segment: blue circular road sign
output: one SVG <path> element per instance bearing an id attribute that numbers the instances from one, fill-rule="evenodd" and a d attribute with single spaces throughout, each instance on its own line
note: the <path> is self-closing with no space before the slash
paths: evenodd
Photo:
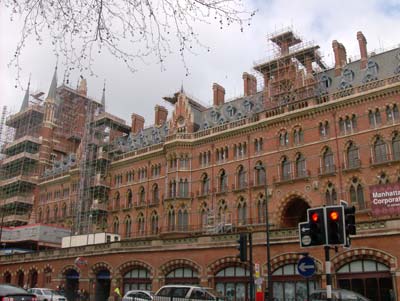
<path id="1" fill-rule="evenodd" d="M 310 257 L 306 256 L 299 260 L 297 265 L 297 269 L 300 275 L 304 277 L 310 277 L 314 275 L 316 269 L 314 259 Z"/>

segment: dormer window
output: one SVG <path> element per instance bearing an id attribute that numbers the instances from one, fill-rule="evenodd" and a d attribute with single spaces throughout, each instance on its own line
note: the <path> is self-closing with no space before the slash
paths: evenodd
<path id="1" fill-rule="evenodd" d="M 342 76 L 345 81 L 348 82 L 348 83 L 353 81 L 354 79 L 354 73 L 353 71 L 349 69 L 345 69 L 343 72 L 343 76 Z"/>
<path id="2" fill-rule="evenodd" d="M 243 106 L 246 112 L 250 112 L 251 111 L 253 107 L 253 103 L 251 101 L 247 100 L 246 99 L 243 103 Z"/>
<path id="3" fill-rule="evenodd" d="M 213 121 L 213 122 L 217 123 L 219 119 L 220 113 L 214 110 L 212 111 L 211 111 L 210 115 Z"/>
<path id="4" fill-rule="evenodd" d="M 320 82 L 320 84 L 321 88 L 326 89 L 330 87 L 332 83 L 332 79 L 328 76 L 325 74 L 321 77 Z"/>
<path id="5" fill-rule="evenodd" d="M 226 110 L 228 114 L 229 117 L 234 117 L 234 116 L 236 112 L 236 108 L 231 105 L 229 105 Z"/>

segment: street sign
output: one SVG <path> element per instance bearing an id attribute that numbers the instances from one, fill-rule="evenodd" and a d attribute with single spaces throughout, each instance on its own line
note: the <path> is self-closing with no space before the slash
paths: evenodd
<path id="1" fill-rule="evenodd" d="M 300 247 L 304 248 L 310 246 L 312 241 L 311 239 L 310 232 L 310 226 L 308 222 L 302 222 L 304 223 L 299 223 L 299 235 Z"/>
<path id="2" fill-rule="evenodd" d="M 297 265 L 297 269 L 300 275 L 307 278 L 308 277 L 310 277 L 314 275 L 316 269 L 314 260 L 310 257 L 306 256 L 299 260 Z"/>

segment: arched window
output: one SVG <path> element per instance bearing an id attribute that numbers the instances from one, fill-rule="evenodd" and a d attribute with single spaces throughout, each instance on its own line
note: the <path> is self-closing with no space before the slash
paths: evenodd
<path id="1" fill-rule="evenodd" d="M 323 154 L 322 158 L 323 164 L 321 172 L 321 174 L 331 173 L 335 171 L 334 160 L 333 153 L 331 149 L 330 148 L 326 148 Z"/>
<path id="2" fill-rule="evenodd" d="M 400 160 L 400 134 L 396 132 L 392 139 L 392 144 L 393 160 L 397 160 L 396 161 Z"/>
<path id="3" fill-rule="evenodd" d="M 218 203 L 218 222 L 225 223 L 227 219 L 227 205 L 225 201 L 226 200 L 220 200 Z"/>
<path id="4" fill-rule="evenodd" d="M 40 224 L 43 220 L 43 213 L 41 208 L 40 207 L 38 214 L 38 221 Z"/>
<path id="5" fill-rule="evenodd" d="M 7 273 L 6 271 L 3 275 L 3 282 L 9 284 L 11 283 L 11 273 L 7 271 Z"/>
<path id="6" fill-rule="evenodd" d="M 158 215 L 156 211 L 154 211 L 151 216 L 151 234 L 153 235 L 158 234 L 159 228 L 158 223 L 158 219 L 159 221 Z"/>
<path id="7" fill-rule="evenodd" d="M 242 189 L 246 187 L 246 173 L 244 168 L 242 165 L 238 167 L 237 174 L 237 185 L 238 189 Z"/>
<path id="8" fill-rule="evenodd" d="M 287 132 L 286 131 L 282 131 L 279 135 L 279 142 L 280 146 L 287 146 L 289 143 L 289 137 Z"/>
<path id="9" fill-rule="evenodd" d="M 304 134 L 302 129 L 300 128 L 298 128 L 294 130 L 293 137 L 294 141 L 293 141 L 295 145 L 299 145 L 299 144 L 303 143 L 304 138 Z"/>
<path id="10" fill-rule="evenodd" d="M 168 217 L 167 226 L 169 231 L 174 231 L 175 229 L 175 212 L 173 206 L 172 208 L 172 205 L 168 211 Z"/>
<path id="11" fill-rule="evenodd" d="M 133 206 L 133 195 L 131 189 L 128 189 L 127 194 L 127 207 L 130 208 Z"/>
<path id="12" fill-rule="evenodd" d="M 359 178 L 354 177 L 350 186 L 350 199 L 352 204 L 358 204 L 358 208 L 360 209 L 364 209 L 365 207 L 364 197 L 363 188 L 358 179 Z"/>
<path id="13" fill-rule="evenodd" d="M 222 296 L 229 296 L 227 300 L 238 300 L 236 301 L 245 300 L 249 300 L 249 285 L 249 271 L 243 267 L 239 266 L 228 266 L 218 271 L 215 275 L 215 283 L 216 291 Z"/>
<path id="14" fill-rule="evenodd" d="M 50 209 L 47 205 L 46 210 L 46 221 L 44 222 L 48 223 L 50 219 Z"/>
<path id="15" fill-rule="evenodd" d="M 201 195 L 208 195 L 209 193 L 209 186 L 210 180 L 207 174 L 205 174 L 207 173 L 203 174 L 201 181 Z"/>
<path id="16" fill-rule="evenodd" d="M 152 190 L 152 198 L 153 204 L 158 204 L 159 202 L 159 189 L 157 184 L 154 184 Z"/>
<path id="17" fill-rule="evenodd" d="M 356 168 L 360 167 L 359 151 L 357 146 L 352 142 L 351 141 L 347 149 L 347 164 L 348 168 L 353 169 L 351 168 Z"/>
<path id="18" fill-rule="evenodd" d="M 228 188 L 227 177 L 225 170 L 221 170 L 219 174 L 219 191 L 222 192 L 226 192 Z"/>
<path id="19" fill-rule="evenodd" d="M 145 234 L 145 219 L 143 213 L 139 213 L 137 219 L 138 235 L 142 236 L 143 235 Z"/>
<path id="20" fill-rule="evenodd" d="M 380 163 L 388 161 L 387 150 L 387 146 L 383 139 L 381 137 L 377 137 L 377 138 L 374 143 L 373 149 L 374 153 L 374 163 Z"/>
<path id="21" fill-rule="evenodd" d="M 296 160 L 296 178 L 302 178 L 307 176 L 306 163 L 305 157 L 301 154 L 301 153 L 297 155 Z"/>
<path id="22" fill-rule="evenodd" d="M 284 181 L 292 179 L 291 178 L 291 164 L 287 157 L 286 156 L 282 158 L 281 164 L 282 180 Z"/>
<path id="23" fill-rule="evenodd" d="M 125 220 L 125 233 L 127 238 L 131 237 L 132 227 L 131 217 L 128 215 Z"/>
<path id="24" fill-rule="evenodd" d="M 118 191 L 115 193 L 114 200 L 114 209 L 119 209 L 120 207 L 120 194 Z"/>
<path id="25" fill-rule="evenodd" d="M 188 229 L 188 213 L 186 208 L 180 208 L 178 212 L 178 224 L 177 226 L 179 231 L 187 231 Z"/>
<path id="26" fill-rule="evenodd" d="M 118 217 L 115 217 L 113 223 L 113 233 L 115 234 L 119 234 L 119 222 Z"/>
<path id="27" fill-rule="evenodd" d="M 263 223 L 265 222 L 266 212 L 266 201 L 263 195 L 259 195 L 257 203 L 257 219 L 258 223 Z"/>
<path id="28" fill-rule="evenodd" d="M 326 138 L 329 134 L 329 125 L 328 121 L 324 121 L 326 122 L 320 122 L 319 125 L 319 130 L 320 138 Z"/>
<path id="29" fill-rule="evenodd" d="M 387 184 L 389 183 L 389 179 L 385 172 L 383 172 L 379 174 L 378 178 L 379 184 Z"/>
<path id="30" fill-rule="evenodd" d="M 254 169 L 255 169 L 255 171 L 256 181 L 255 181 L 257 186 L 261 185 L 265 185 L 266 175 L 265 167 L 264 166 L 262 162 L 257 162 L 257 163 Z"/>
<path id="31" fill-rule="evenodd" d="M 183 183 L 183 197 L 189 197 L 189 184 L 188 179 L 185 179 Z"/>
<path id="32" fill-rule="evenodd" d="M 148 270 L 141 267 L 134 267 L 134 268 L 126 272 L 123 276 L 123 287 L 124 291 L 123 292 L 124 294 L 131 290 L 142 290 L 151 291 L 152 287 L 152 285 L 151 287 L 152 281 L 150 273 Z"/>
<path id="33" fill-rule="evenodd" d="M 199 277 L 198 272 L 189 267 L 181 267 L 173 270 L 166 274 L 165 279 L 165 283 L 168 284 L 173 284 L 198 285 L 199 283 Z"/>
<path id="34" fill-rule="evenodd" d="M 327 188 L 325 192 L 325 204 L 328 205 L 332 205 L 336 204 L 337 200 L 337 194 L 334 186 L 330 181 L 327 186 Z"/>
<path id="35" fill-rule="evenodd" d="M 146 203 L 145 194 L 145 189 L 142 185 L 139 190 L 139 201 L 141 205 L 145 204 Z"/>
<path id="36" fill-rule="evenodd" d="M 173 179 L 170 183 L 170 190 L 169 188 L 170 196 L 171 198 L 175 198 L 176 196 L 176 181 L 174 180 Z"/>
<path id="37" fill-rule="evenodd" d="M 241 197 L 238 204 L 238 224 L 241 225 L 245 225 L 247 222 L 247 211 L 246 204 L 245 200 Z"/>
<path id="38" fill-rule="evenodd" d="M 374 128 L 380 126 L 381 124 L 381 117 L 379 109 L 378 108 L 374 110 L 370 110 L 368 114 L 369 121 L 370 127 Z"/>
<path id="39" fill-rule="evenodd" d="M 204 202 L 202 205 L 201 211 L 200 222 L 201 228 L 206 228 L 208 224 L 208 217 L 209 211 L 207 207 L 207 203 Z"/>

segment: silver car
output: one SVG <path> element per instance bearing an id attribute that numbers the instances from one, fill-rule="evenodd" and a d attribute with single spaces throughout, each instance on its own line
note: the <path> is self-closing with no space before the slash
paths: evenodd
<path id="1" fill-rule="evenodd" d="M 153 299 L 154 294 L 152 292 L 143 290 L 131 290 L 127 292 L 126 292 L 122 299 L 122 301 L 152 301 Z"/>
<path id="2" fill-rule="evenodd" d="M 332 300 L 335 301 L 370 301 L 369 299 L 355 292 L 343 289 L 332 289 Z M 319 289 L 315 291 L 310 295 L 310 301 L 316 301 L 327 300 L 326 291 L 325 289 Z"/>
<path id="3" fill-rule="evenodd" d="M 52 289 L 44 288 L 32 288 L 27 291 L 29 292 L 35 295 L 36 295 L 38 301 L 68 301 L 66 297 L 61 295 L 56 291 Z"/>

